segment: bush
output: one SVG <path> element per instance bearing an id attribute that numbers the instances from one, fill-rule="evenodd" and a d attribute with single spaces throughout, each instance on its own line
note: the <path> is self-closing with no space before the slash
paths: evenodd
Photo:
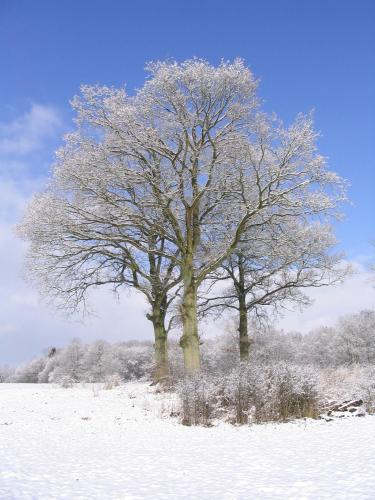
<path id="1" fill-rule="evenodd" d="M 214 418 L 223 418 L 232 423 L 243 424 L 252 422 L 285 421 L 292 418 L 313 417 L 317 416 L 318 408 L 317 376 L 314 370 L 307 368 L 280 363 L 273 365 L 259 365 L 243 363 L 226 375 L 213 377 L 203 373 L 182 379 L 176 388 L 181 400 L 181 410 L 183 423 L 190 425 L 209 425 Z"/>
<path id="2" fill-rule="evenodd" d="M 273 365 L 242 364 L 227 377 L 224 389 L 225 404 L 229 405 L 232 409 L 232 418 L 236 423 L 276 421 L 285 421 L 291 418 L 314 417 L 317 413 L 317 381 L 315 372 L 311 369 L 280 362 Z"/>
<path id="3" fill-rule="evenodd" d="M 375 367 L 371 367 L 366 370 L 365 375 L 362 380 L 360 385 L 361 389 L 361 395 L 365 405 L 366 411 L 369 413 L 375 413 Z"/>
<path id="4" fill-rule="evenodd" d="M 66 388 L 72 388 L 75 382 L 73 378 L 71 376 L 67 375 L 63 375 L 58 381 L 61 387 Z"/>
<path id="5" fill-rule="evenodd" d="M 200 372 L 191 376 L 184 377 L 177 385 L 177 392 L 180 398 L 182 406 L 181 410 L 182 416 L 182 423 L 185 425 L 203 425 L 207 426 L 211 424 L 211 419 L 215 416 L 217 408 L 217 397 L 218 395 L 214 379 L 203 372 Z"/>

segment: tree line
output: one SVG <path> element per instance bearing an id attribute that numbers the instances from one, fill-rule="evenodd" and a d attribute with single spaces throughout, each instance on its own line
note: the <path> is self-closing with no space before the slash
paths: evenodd
<path id="1" fill-rule="evenodd" d="M 262 328 L 255 324 L 252 325 L 250 339 L 252 364 L 259 363 L 269 367 L 282 362 L 289 366 L 312 367 L 319 369 L 338 369 L 342 367 L 375 366 L 375 311 L 362 311 L 358 313 L 341 317 L 336 324 L 330 327 L 322 326 L 304 335 L 298 332 L 285 333 L 272 327 Z M 101 340 L 86 345 L 77 340 L 73 340 L 65 348 L 48 348 L 44 355 L 14 368 L 0 366 L 0 382 L 7 382 L 73 384 L 83 382 L 122 382 L 134 380 L 152 380 L 155 367 L 152 343 L 134 341 L 111 344 Z M 230 372 L 238 365 L 239 345 L 235 329 L 231 326 L 226 333 L 214 338 L 206 338 L 201 347 L 202 355 L 202 369 L 207 373 L 220 375 Z M 183 357 L 176 341 L 171 341 L 170 346 L 170 369 L 172 378 L 177 381 L 183 378 Z"/>

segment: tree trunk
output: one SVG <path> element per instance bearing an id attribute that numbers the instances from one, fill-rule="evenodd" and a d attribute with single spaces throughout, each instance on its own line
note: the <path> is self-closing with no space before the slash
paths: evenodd
<path id="1" fill-rule="evenodd" d="M 246 298 L 243 294 L 238 297 L 239 301 L 239 339 L 240 361 L 247 361 L 249 358 L 249 346 L 250 342 L 248 334 L 248 323 L 246 303 Z"/>
<path id="2" fill-rule="evenodd" d="M 154 303 L 152 308 L 152 314 L 148 314 L 147 318 L 152 322 L 154 330 L 154 348 L 155 370 L 153 378 L 155 383 L 159 382 L 159 381 L 169 376 L 169 372 L 167 332 L 165 328 L 165 309 L 162 304 Z"/>
<path id="3" fill-rule="evenodd" d="M 192 374 L 200 369 L 200 356 L 197 312 L 197 291 L 192 269 L 192 263 L 188 263 L 185 268 L 184 273 L 184 290 L 182 308 L 183 334 L 180 341 L 180 344 L 183 350 L 185 374 Z"/>
<path id="4" fill-rule="evenodd" d="M 154 376 L 154 381 L 157 382 L 161 381 L 162 379 L 166 379 L 169 375 L 168 349 L 167 334 L 164 325 L 158 324 L 154 324 L 155 346 L 155 364 L 156 366 Z"/>
<path id="5" fill-rule="evenodd" d="M 249 344 L 250 342 L 248 334 L 248 322 L 246 302 L 245 277 L 244 260 L 243 256 L 239 253 L 237 257 L 238 261 L 238 272 L 239 270 L 238 278 L 237 289 L 239 309 L 239 338 L 240 360 L 243 361 L 247 361 L 249 358 Z"/>

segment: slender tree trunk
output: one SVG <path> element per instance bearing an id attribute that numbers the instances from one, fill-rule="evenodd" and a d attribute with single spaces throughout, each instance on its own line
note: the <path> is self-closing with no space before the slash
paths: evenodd
<path id="1" fill-rule="evenodd" d="M 246 302 L 245 278 L 244 261 L 243 256 L 240 253 L 238 256 L 238 267 L 239 273 L 238 278 L 237 289 L 239 308 L 239 339 L 240 361 L 247 361 L 249 358 L 249 352 L 250 342 L 248 334 L 248 322 Z"/>
<path id="2" fill-rule="evenodd" d="M 249 358 L 249 345 L 250 343 L 248 333 L 248 323 L 246 303 L 246 298 L 244 295 L 240 295 L 239 298 L 239 339 L 240 361 L 247 361 Z"/>
<path id="3" fill-rule="evenodd" d="M 192 259 L 187 261 L 184 271 L 184 290 L 182 308 L 183 332 L 180 342 L 180 344 L 183 350 L 185 373 L 188 374 L 192 374 L 200 369 L 200 356 L 197 312 L 197 289 L 193 275 L 192 264 Z"/>

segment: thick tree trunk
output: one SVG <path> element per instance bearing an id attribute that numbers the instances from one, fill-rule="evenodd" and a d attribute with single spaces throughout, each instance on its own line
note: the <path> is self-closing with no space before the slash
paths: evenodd
<path id="1" fill-rule="evenodd" d="M 248 323 L 246 303 L 246 298 L 244 295 L 240 295 L 239 298 L 239 339 L 240 361 L 247 361 L 249 358 L 249 345 L 250 343 L 248 333 Z"/>
<path id="2" fill-rule="evenodd" d="M 159 324 L 154 324 L 155 346 L 155 366 L 154 381 L 157 382 L 167 378 L 169 375 L 168 348 L 167 333 L 164 326 Z"/>
<path id="3" fill-rule="evenodd" d="M 154 355 L 155 363 L 154 382 L 156 383 L 169 376 L 168 347 L 168 336 L 165 327 L 165 308 L 163 304 L 155 303 L 152 309 L 152 314 L 148 314 L 147 318 L 152 322 L 154 330 Z"/>
<path id="4" fill-rule="evenodd" d="M 200 356 L 197 312 L 197 291 L 192 270 L 192 265 L 188 263 L 184 271 L 184 290 L 182 308 L 183 334 L 180 341 L 180 344 L 183 350 L 184 360 L 185 374 L 192 374 L 200 369 Z"/>

